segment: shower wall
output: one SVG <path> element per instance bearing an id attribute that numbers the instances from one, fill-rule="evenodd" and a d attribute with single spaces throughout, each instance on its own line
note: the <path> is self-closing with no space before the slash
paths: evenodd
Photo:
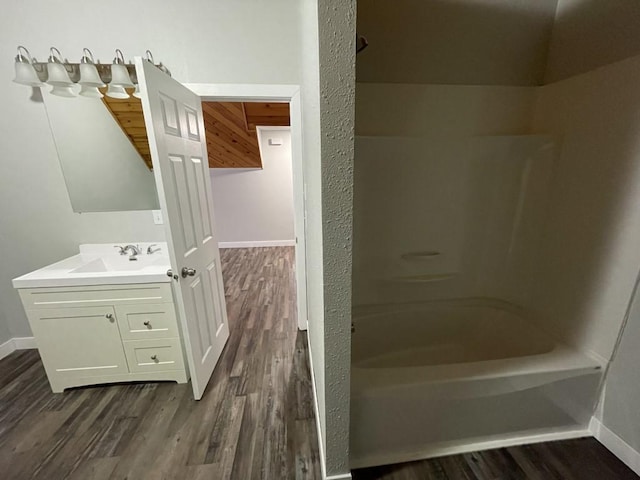
<path id="1" fill-rule="evenodd" d="M 535 255 L 541 240 L 556 152 L 554 139 L 548 136 L 528 134 L 535 98 L 535 88 L 518 87 L 370 84 L 358 84 L 356 97 L 357 135 L 356 141 L 353 296 L 355 305 L 466 297 L 494 297 L 522 305 L 528 300 L 535 268 Z"/>
<path id="2" fill-rule="evenodd" d="M 553 207 L 543 234 L 544 242 L 538 263 L 539 273 L 531 303 L 544 327 L 567 342 L 608 360 L 611 356 L 630 298 L 640 263 L 640 90 L 640 57 L 634 57 L 538 89 L 536 105 L 533 118 L 533 131 L 540 134 L 552 134 L 563 140 L 550 201 Z"/>

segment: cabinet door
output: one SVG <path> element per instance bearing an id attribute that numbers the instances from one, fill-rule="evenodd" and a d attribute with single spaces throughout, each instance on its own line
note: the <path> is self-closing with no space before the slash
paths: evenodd
<path id="1" fill-rule="evenodd" d="M 128 369 L 117 322 L 114 307 L 90 307 L 88 308 L 70 308 L 31 310 L 29 314 L 30 323 L 44 364 L 49 376 L 60 378 L 71 378 L 128 373 Z"/>

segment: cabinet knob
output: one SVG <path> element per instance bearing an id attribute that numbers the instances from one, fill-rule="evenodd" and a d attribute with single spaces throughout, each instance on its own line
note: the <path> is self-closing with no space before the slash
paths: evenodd
<path id="1" fill-rule="evenodd" d="M 148 321 L 144 321 L 143 324 L 148 327 L 149 325 L 150 327 L 150 321 L 146 320 Z"/>
<path id="2" fill-rule="evenodd" d="M 155 361 L 157 360 L 157 355 L 152 355 L 150 358 Z"/>
<path id="3" fill-rule="evenodd" d="M 113 320 L 114 317 L 112 313 L 108 313 L 107 315 L 106 313 L 106 318 L 110 320 Z"/>

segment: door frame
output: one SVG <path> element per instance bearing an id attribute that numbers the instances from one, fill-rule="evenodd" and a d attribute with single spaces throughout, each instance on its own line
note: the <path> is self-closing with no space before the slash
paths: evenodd
<path id="1" fill-rule="evenodd" d="M 306 251 L 306 236 L 305 219 L 306 215 L 304 171 L 303 164 L 302 107 L 299 85 L 255 84 L 222 84 L 200 83 L 184 83 L 183 85 L 200 97 L 201 101 L 238 102 L 247 101 L 270 102 L 288 102 L 290 106 L 290 117 L 293 191 L 294 214 L 295 248 L 297 316 L 299 330 L 307 330 L 308 318 Z"/>

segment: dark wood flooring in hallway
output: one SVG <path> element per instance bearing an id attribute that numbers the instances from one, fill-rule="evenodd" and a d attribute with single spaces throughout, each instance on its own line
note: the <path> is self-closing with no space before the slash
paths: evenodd
<path id="1" fill-rule="evenodd" d="M 267 480 L 320 479 L 318 449 L 305 334 L 297 331 L 295 303 L 294 250 L 290 247 L 221 250 L 231 336 L 202 401 L 193 401 L 191 386 L 168 383 L 127 384 L 69 390 L 62 394 L 52 394 L 36 350 L 19 351 L 0 361 L 0 479 L 145 480 L 263 479 Z M 496 450 L 355 471 L 354 480 L 628 480 L 638 478 L 594 439 L 584 439 Z"/>

